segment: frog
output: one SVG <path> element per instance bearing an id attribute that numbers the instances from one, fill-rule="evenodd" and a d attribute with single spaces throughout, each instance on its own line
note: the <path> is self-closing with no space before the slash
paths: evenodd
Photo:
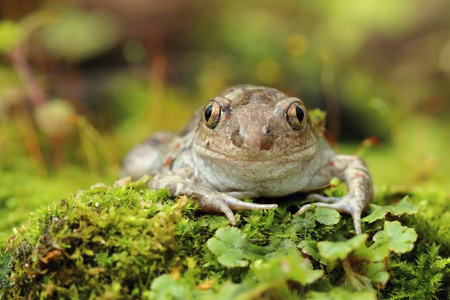
<path id="1" fill-rule="evenodd" d="M 350 214 L 353 220 L 355 234 L 362 234 L 361 219 L 362 210 L 373 200 L 373 187 L 371 175 L 365 161 L 358 156 L 338 154 L 319 131 L 313 126 L 309 112 L 300 98 L 290 96 L 274 88 L 251 85 L 237 85 L 224 90 L 217 96 L 208 100 L 204 106 L 196 111 L 182 129 L 177 133 L 166 131 L 157 132 L 141 143 L 131 149 L 122 162 L 122 175 L 137 179 L 145 175 L 151 176 L 147 186 L 152 189 L 167 189 L 173 197 L 186 196 L 197 202 L 200 210 L 213 213 L 223 213 L 232 225 L 236 224 L 235 210 L 256 210 L 277 209 L 277 204 L 249 202 L 243 200 L 262 198 L 274 199 L 303 192 L 311 193 L 305 198 L 314 202 L 302 206 L 295 215 L 301 214 L 315 207 L 323 207 Z M 314 191 L 327 185 L 335 176 L 346 182 L 348 193 L 340 197 L 328 197 Z"/>

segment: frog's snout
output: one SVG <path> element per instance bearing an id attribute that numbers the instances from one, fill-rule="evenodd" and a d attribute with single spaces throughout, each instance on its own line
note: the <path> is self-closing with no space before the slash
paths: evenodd
<path id="1" fill-rule="evenodd" d="M 231 140 L 234 146 L 238 147 L 251 153 L 257 153 L 260 151 L 266 151 L 272 149 L 274 144 L 275 136 L 273 132 L 269 126 L 265 126 L 256 130 L 250 130 L 250 131 L 240 128 L 234 130 L 231 135 Z"/>

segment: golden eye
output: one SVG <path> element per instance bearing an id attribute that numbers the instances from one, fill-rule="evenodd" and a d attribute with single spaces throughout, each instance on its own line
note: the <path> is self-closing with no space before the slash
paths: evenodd
<path id="1" fill-rule="evenodd" d="M 305 120 L 305 114 L 303 109 L 298 102 L 293 102 L 288 108 L 286 112 L 286 117 L 289 124 L 293 129 L 297 130 L 301 129 Z"/>
<path id="2" fill-rule="evenodd" d="M 203 118 L 206 126 L 212 129 L 214 129 L 218 124 L 220 120 L 221 116 L 221 108 L 218 102 L 212 100 L 210 101 L 209 101 L 204 110 L 203 114 Z"/>

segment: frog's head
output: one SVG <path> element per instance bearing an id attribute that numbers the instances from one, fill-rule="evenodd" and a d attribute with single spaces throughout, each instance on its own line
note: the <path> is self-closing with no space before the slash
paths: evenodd
<path id="1" fill-rule="evenodd" d="M 208 101 L 203 110 L 197 135 L 194 141 L 194 148 L 195 154 L 209 165 L 214 165 L 219 169 L 225 167 L 229 170 L 234 170 L 245 176 L 254 175 L 254 172 L 262 173 L 266 170 L 275 177 L 279 176 L 274 174 L 284 174 L 296 168 L 301 168 L 317 154 L 318 137 L 312 125 L 304 103 L 298 98 L 290 97 L 275 89 L 263 87 L 247 86 L 239 86 L 228 89 L 218 96 Z M 260 178 L 264 179 L 263 173 Z"/>

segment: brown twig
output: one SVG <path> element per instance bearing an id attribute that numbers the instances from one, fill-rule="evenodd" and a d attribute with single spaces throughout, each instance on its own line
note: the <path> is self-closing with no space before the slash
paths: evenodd
<path id="1" fill-rule="evenodd" d="M 10 55 L 13 65 L 21 80 L 28 94 L 31 103 L 34 108 L 46 102 L 47 98 L 43 90 L 39 85 L 27 60 L 27 52 L 23 45 L 19 45 L 11 51 Z M 20 118 L 20 120 L 17 124 L 29 154 L 34 167 L 39 175 L 44 176 L 48 175 L 45 163 L 34 125 L 29 115 L 24 114 Z"/>
<path id="2" fill-rule="evenodd" d="M 326 110 L 328 114 L 328 130 L 332 137 L 334 142 L 339 142 L 340 120 L 340 116 L 339 101 L 336 90 L 334 72 L 334 65 L 333 58 L 330 53 L 325 53 L 322 58 L 323 65 L 321 74 L 321 78 L 324 95 L 326 102 Z"/>
<path id="3" fill-rule="evenodd" d="M 29 98 L 33 106 L 36 107 L 46 102 L 47 98 L 44 92 L 38 83 L 28 62 L 27 57 L 27 52 L 23 46 L 19 45 L 10 54 L 13 64 L 18 74 L 26 89 Z"/>

